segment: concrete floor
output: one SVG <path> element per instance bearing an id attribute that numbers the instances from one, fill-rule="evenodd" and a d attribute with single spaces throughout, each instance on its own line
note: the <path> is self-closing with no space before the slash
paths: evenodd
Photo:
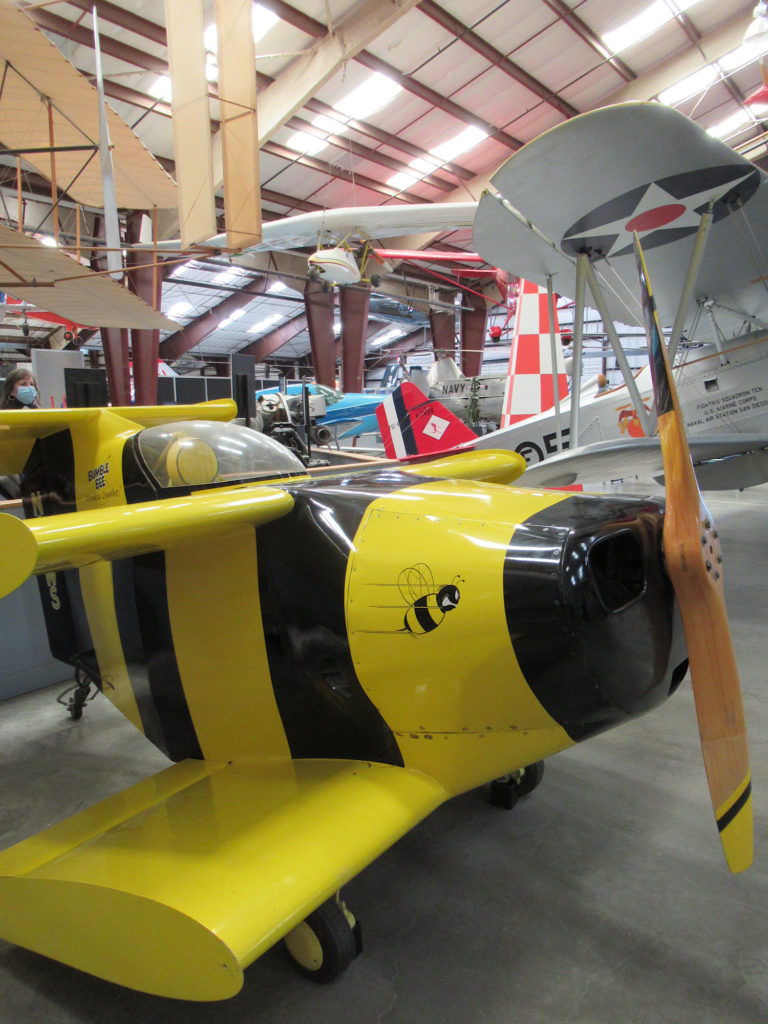
<path id="1" fill-rule="evenodd" d="M 765 839 L 768 780 L 768 706 L 765 700 L 768 588 L 768 486 L 708 499 L 724 540 L 727 595 L 749 726 L 755 800 L 756 856 L 752 870 L 738 877 L 728 874 L 715 829 L 700 757 L 691 689 L 687 682 L 661 710 L 549 760 L 541 788 L 510 812 L 491 808 L 483 791 L 472 792 L 443 807 L 373 864 L 344 891 L 347 901 L 362 921 L 365 949 L 343 977 L 324 987 L 300 978 L 277 948 L 249 967 L 243 991 L 227 1003 L 195 1004 L 164 1000 L 119 988 L 0 941 L 0 1022 L 62 1022 L 274 1024 L 339 1024 L 455 1024 L 634 1024 L 764 1024 L 768 1019 L 768 855 Z M 100 695 L 74 723 L 55 702 L 57 687 L 0 704 L 0 849 L 158 769 L 164 762 Z"/>

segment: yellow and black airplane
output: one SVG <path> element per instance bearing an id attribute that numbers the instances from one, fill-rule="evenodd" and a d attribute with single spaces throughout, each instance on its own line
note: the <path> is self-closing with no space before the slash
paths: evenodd
<path id="1" fill-rule="evenodd" d="M 312 478 L 289 451 L 263 435 L 229 423 L 231 402 L 188 408 L 0 412 L 0 472 L 23 472 L 27 521 L 0 516 L 0 593 L 38 574 L 54 653 L 88 672 L 124 715 L 176 764 L 0 854 L 0 932 L 3 938 L 115 982 L 165 996 L 212 1001 L 238 992 L 246 966 L 281 938 L 307 973 L 329 978 L 345 968 L 359 947 L 354 919 L 333 894 L 401 836 L 451 796 L 512 773 L 661 703 L 680 684 L 690 657 L 703 746 L 718 826 L 730 866 L 738 872 L 751 863 L 751 801 L 744 720 L 724 609 L 716 531 L 700 501 L 657 331 L 654 351 L 663 444 L 676 469 L 667 471 L 667 505 L 651 499 L 525 489 L 512 483 L 524 470 L 524 459 L 511 452 L 465 453 L 417 466 L 379 465 Z"/>

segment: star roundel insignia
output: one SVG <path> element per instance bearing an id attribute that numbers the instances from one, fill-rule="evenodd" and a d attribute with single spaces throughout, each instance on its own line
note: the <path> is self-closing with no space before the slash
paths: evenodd
<path id="1" fill-rule="evenodd" d="M 729 215 L 749 201 L 760 184 L 760 173 L 757 169 L 736 165 L 724 165 L 681 173 L 640 186 L 608 201 L 578 219 L 565 233 L 561 241 L 562 250 L 572 256 L 585 252 L 593 259 L 632 254 L 632 236 L 635 231 L 640 235 L 645 250 L 664 245 L 696 233 L 700 219 L 711 203 L 715 222 Z"/>

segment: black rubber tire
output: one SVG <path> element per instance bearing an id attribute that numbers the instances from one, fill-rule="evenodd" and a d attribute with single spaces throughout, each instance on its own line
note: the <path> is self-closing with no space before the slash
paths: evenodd
<path id="1" fill-rule="evenodd" d="M 542 780 L 545 766 L 543 761 L 539 761 L 526 767 L 522 778 L 518 783 L 519 796 L 524 796 L 528 795 L 535 790 Z"/>
<path id="2" fill-rule="evenodd" d="M 284 939 L 284 945 L 295 966 L 304 976 L 321 983 L 332 981 L 345 971 L 359 951 L 354 932 L 341 908 L 334 900 L 329 900 L 312 912 L 298 928 L 308 928 L 319 945 L 320 956 L 311 962 L 306 958 L 299 959 L 292 947 L 291 939 L 292 933 Z"/>

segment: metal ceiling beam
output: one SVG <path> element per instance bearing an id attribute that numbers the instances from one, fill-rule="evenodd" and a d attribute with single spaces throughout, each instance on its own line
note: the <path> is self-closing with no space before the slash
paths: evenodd
<path id="1" fill-rule="evenodd" d="M 282 158 L 292 163 L 307 167 L 325 174 L 377 192 L 390 198 L 396 198 L 415 204 L 426 202 L 424 197 L 385 184 L 367 176 L 354 172 L 347 171 L 329 162 L 303 154 L 299 154 L 289 148 L 271 141 L 262 145 L 262 151 Z"/>
<path id="2" fill-rule="evenodd" d="M 562 0 L 542 0 L 546 5 L 585 43 L 626 82 L 630 82 L 637 78 L 636 74 L 619 58 L 608 53 L 605 46 L 599 36 Z"/>
<path id="3" fill-rule="evenodd" d="M 432 0 L 421 0 L 419 10 L 487 60 L 491 64 L 568 118 L 575 116 L 580 112 L 574 107 L 527 72 L 475 32 Z"/>
<path id="4" fill-rule="evenodd" d="M 262 140 L 270 140 L 276 131 L 346 62 L 352 59 L 381 33 L 393 25 L 416 4 L 419 0 L 365 0 L 354 8 L 353 13 L 344 19 L 314 47 L 305 55 L 294 60 L 259 97 L 259 133 Z"/>
<path id="5" fill-rule="evenodd" d="M 500 129 L 484 121 L 476 115 L 424 85 L 411 76 L 403 73 L 366 50 L 362 50 L 355 58 L 358 62 L 372 70 L 381 72 L 399 83 L 403 88 L 434 106 L 469 124 L 484 128 L 491 136 L 512 150 L 520 149 L 522 142 Z M 263 0 L 264 6 L 285 21 L 315 38 L 321 39 L 327 35 L 328 27 L 297 10 L 282 0 Z"/>
<path id="6" fill-rule="evenodd" d="M 159 354 L 162 359 L 169 360 L 178 358 L 199 344 L 212 333 L 217 330 L 221 322 L 235 311 L 249 304 L 254 298 L 264 294 L 269 282 L 269 277 L 265 276 L 251 282 L 238 291 L 231 294 L 217 305 L 209 310 L 199 318 L 160 342 Z"/>
<path id="7" fill-rule="evenodd" d="M 384 74 L 399 84 L 405 89 L 431 105 L 472 126 L 482 128 L 491 137 L 509 149 L 514 151 L 522 147 L 523 142 L 427 86 L 419 82 L 411 76 L 403 73 L 391 65 L 364 50 L 356 59 L 370 70 Z"/>
<path id="8" fill-rule="evenodd" d="M 426 325 L 414 330 L 392 344 L 380 349 L 372 360 L 368 361 L 368 369 L 373 369 L 391 362 L 396 358 L 421 347 L 428 348 Z"/>
<path id="9" fill-rule="evenodd" d="M 616 103 L 637 100 L 650 100 L 664 90 L 689 75 L 700 69 L 707 63 L 716 60 L 742 45 L 745 32 L 752 21 L 752 13 L 750 8 L 737 14 L 715 30 L 703 36 L 693 45 L 662 62 L 595 105 L 602 106 L 607 102 Z"/>
<path id="10" fill-rule="evenodd" d="M 308 326 L 307 313 L 303 312 L 291 320 L 277 327 L 255 341 L 238 350 L 238 354 L 254 356 L 257 362 L 261 362 L 306 330 Z"/>

